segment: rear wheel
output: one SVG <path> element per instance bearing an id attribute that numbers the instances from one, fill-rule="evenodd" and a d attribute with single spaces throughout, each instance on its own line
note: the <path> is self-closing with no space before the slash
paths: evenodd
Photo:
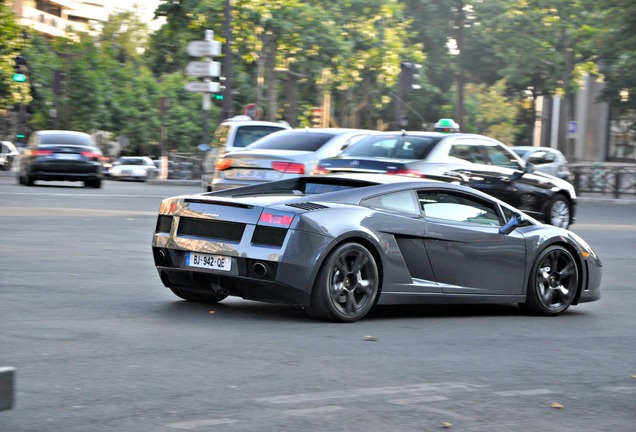
<path id="1" fill-rule="evenodd" d="M 379 279 L 377 265 L 372 254 L 363 246 L 357 243 L 346 243 L 336 248 L 327 258 L 323 264 L 313 287 L 311 306 L 308 311 L 312 317 L 325 320 L 339 322 L 354 322 L 365 316 L 373 306 L 379 292 Z"/>
<path id="2" fill-rule="evenodd" d="M 86 187 L 97 188 L 101 188 L 102 182 L 102 180 L 100 179 L 95 179 L 91 180 L 87 180 L 84 182 L 84 186 Z"/>
<path id="3" fill-rule="evenodd" d="M 548 223 L 554 226 L 567 229 L 570 225 L 571 213 L 571 206 L 568 200 L 562 195 L 556 195 L 551 201 L 546 210 L 546 216 Z"/>
<path id="4" fill-rule="evenodd" d="M 533 267 L 529 283 L 526 302 L 523 306 L 529 311 L 540 315 L 555 316 L 567 310 L 572 303 L 577 291 L 579 279 L 579 271 L 574 257 L 569 251 L 561 246 L 552 246 L 543 251 L 539 256 Z"/>
<path id="5" fill-rule="evenodd" d="M 177 296 L 185 300 L 191 301 L 199 303 L 214 304 L 219 302 L 225 299 L 228 295 L 208 293 L 193 292 L 177 288 L 171 287 L 170 286 L 170 290 Z"/>

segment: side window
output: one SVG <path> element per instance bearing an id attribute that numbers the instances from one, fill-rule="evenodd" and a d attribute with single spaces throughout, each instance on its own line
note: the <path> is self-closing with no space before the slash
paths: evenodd
<path id="1" fill-rule="evenodd" d="M 414 199 L 414 194 L 408 190 L 378 196 L 365 200 L 362 204 L 369 207 L 381 208 L 416 214 L 420 214 L 417 204 Z"/>
<path id="2" fill-rule="evenodd" d="M 485 146 L 485 149 L 492 165 L 508 168 L 517 169 L 521 169 L 521 167 L 515 158 L 513 154 L 501 146 L 493 144 Z"/>
<path id="3" fill-rule="evenodd" d="M 426 218 L 452 222 L 484 225 L 493 226 L 501 226 L 502 222 L 500 219 L 495 205 L 463 194 L 446 191 L 418 191 L 418 199 L 421 207 Z"/>
<path id="4" fill-rule="evenodd" d="M 461 159 L 468 162 L 474 163 L 483 164 L 487 163 L 482 152 L 482 147 L 479 145 L 473 145 L 465 143 L 457 143 L 459 144 L 454 144 L 451 148 L 449 155 L 453 157 Z"/>

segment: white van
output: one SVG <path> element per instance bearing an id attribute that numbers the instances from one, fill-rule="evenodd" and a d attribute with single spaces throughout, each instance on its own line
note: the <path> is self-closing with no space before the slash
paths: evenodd
<path id="1" fill-rule="evenodd" d="M 241 115 L 233 117 L 221 123 L 214 132 L 209 148 L 207 151 L 202 164 L 202 186 L 205 191 L 211 191 L 210 185 L 214 175 L 214 171 L 217 158 L 229 152 L 238 150 L 273 132 L 291 128 L 286 122 L 273 122 L 252 120 L 250 117 Z"/>

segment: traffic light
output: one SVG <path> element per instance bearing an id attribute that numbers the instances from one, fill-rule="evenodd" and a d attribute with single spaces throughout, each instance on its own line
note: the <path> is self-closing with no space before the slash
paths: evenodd
<path id="1" fill-rule="evenodd" d="M 222 93 L 215 93 L 214 95 L 214 99 L 217 100 L 223 100 L 224 98 L 224 94 Z"/>
<path id="2" fill-rule="evenodd" d="M 312 108 L 311 121 L 312 127 L 322 127 L 322 109 L 317 107 L 313 107 L 315 108 Z"/>
<path id="3" fill-rule="evenodd" d="M 27 78 L 28 71 L 26 59 L 23 55 L 19 55 L 15 57 L 14 69 L 13 80 L 16 82 L 26 82 Z"/>

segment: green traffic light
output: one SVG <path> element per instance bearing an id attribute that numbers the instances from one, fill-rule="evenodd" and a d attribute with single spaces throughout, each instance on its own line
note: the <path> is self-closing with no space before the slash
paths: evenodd
<path id="1" fill-rule="evenodd" d="M 224 95 L 222 94 L 215 94 L 214 97 L 215 100 L 222 100 L 224 99 Z"/>
<path id="2" fill-rule="evenodd" d="M 25 135 L 23 134 L 18 133 L 17 135 L 16 133 L 16 139 L 24 139 L 25 137 Z"/>
<path id="3" fill-rule="evenodd" d="M 14 73 L 16 74 L 13 74 L 13 81 L 18 82 L 25 82 L 27 78 L 26 79 L 26 75 L 18 73 Z"/>

